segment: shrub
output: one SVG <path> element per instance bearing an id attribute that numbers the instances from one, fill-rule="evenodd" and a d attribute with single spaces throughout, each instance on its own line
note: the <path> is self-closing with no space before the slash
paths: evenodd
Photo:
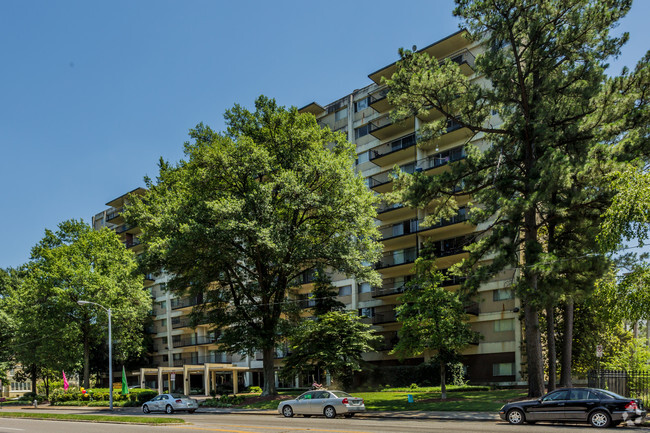
<path id="1" fill-rule="evenodd" d="M 412 383 L 409 387 L 411 390 L 415 390 L 419 388 L 419 387 L 416 383 Z"/>
<path id="2" fill-rule="evenodd" d="M 248 392 L 251 393 L 262 393 L 262 388 L 258 386 L 251 386 L 248 388 Z"/>

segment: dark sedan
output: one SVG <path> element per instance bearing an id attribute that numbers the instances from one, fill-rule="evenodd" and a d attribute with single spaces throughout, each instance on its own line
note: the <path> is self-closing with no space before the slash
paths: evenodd
<path id="1" fill-rule="evenodd" d="M 596 427 L 602 428 L 619 424 L 624 421 L 632 422 L 639 424 L 644 420 L 646 413 L 641 400 L 627 398 L 606 390 L 590 388 L 569 388 L 556 390 L 537 400 L 515 402 L 504 405 L 499 412 L 500 417 L 512 424 L 533 423 L 540 421 L 557 422 L 587 422 Z"/>

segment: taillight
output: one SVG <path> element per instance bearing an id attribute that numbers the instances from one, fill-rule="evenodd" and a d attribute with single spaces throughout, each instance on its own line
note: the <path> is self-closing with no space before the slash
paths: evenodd
<path id="1" fill-rule="evenodd" d="M 347 405 L 348 403 L 348 398 L 343 398 L 342 403 L 342 404 Z"/>
<path id="2" fill-rule="evenodd" d="M 635 401 L 631 401 L 625 406 L 625 410 L 637 410 L 638 408 L 637 404 Z"/>
<path id="3" fill-rule="evenodd" d="M 183 401 L 180 399 L 178 399 L 174 401 L 177 403 L 181 403 Z"/>

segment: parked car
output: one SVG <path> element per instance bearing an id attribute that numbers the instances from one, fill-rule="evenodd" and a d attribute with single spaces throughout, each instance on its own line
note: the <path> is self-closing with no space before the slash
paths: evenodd
<path id="1" fill-rule="evenodd" d="M 173 393 L 169 394 L 161 394 L 149 401 L 145 402 L 142 406 L 142 411 L 147 414 L 153 411 L 163 411 L 170 414 L 176 411 L 187 411 L 190 413 L 194 413 L 198 407 L 198 402 L 194 399 L 182 394 Z"/>
<path id="2" fill-rule="evenodd" d="M 506 404 L 500 409 L 499 414 L 502 419 L 516 425 L 526 423 L 534 424 L 539 421 L 560 422 L 589 422 L 593 427 L 603 428 L 617 425 L 624 421 L 642 422 L 646 416 L 646 412 L 640 399 L 633 399 L 624 397 L 610 391 L 592 388 L 568 388 L 555 390 L 536 400 L 514 402 Z"/>
<path id="3" fill-rule="evenodd" d="M 295 399 L 282 401 L 278 407 L 278 412 L 286 417 L 291 417 L 297 413 L 305 417 L 309 417 L 313 415 L 323 415 L 328 418 L 333 418 L 342 413 L 346 417 L 352 417 L 355 413 L 365 411 L 365 406 L 362 398 L 354 397 L 346 392 L 334 390 L 316 390 L 303 393 Z"/>

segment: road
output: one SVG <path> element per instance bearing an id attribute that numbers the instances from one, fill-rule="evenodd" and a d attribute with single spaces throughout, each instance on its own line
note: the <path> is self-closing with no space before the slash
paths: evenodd
<path id="1" fill-rule="evenodd" d="M 595 432 L 590 426 L 566 425 L 534 425 L 518 427 L 509 425 L 503 422 L 485 421 L 420 420 L 356 418 L 348 419 L 338 418 L 332 420 L 318 417 L 308 419 L 300 417 L 284 418 L 278 415 L 266 415 L 197 413 L 193 415 L 176 414 L 172 416 L 186 419 L 191 425 L 175 426 L 152 426 L 62 421 L 48 421 L 21 419 L 0 419 L 0 433 L 141 433 L 153 431 L 161 433 L 191 433 L 204 432 L 249 433 L 294 433 L 307 432 L 330 433 L 404 433 L 455 432 L 517 433 L 522 431 L 533 433 L 568 433 Z M 643 427 L 631 427 L 627 431 L 650 431 Z"/>

